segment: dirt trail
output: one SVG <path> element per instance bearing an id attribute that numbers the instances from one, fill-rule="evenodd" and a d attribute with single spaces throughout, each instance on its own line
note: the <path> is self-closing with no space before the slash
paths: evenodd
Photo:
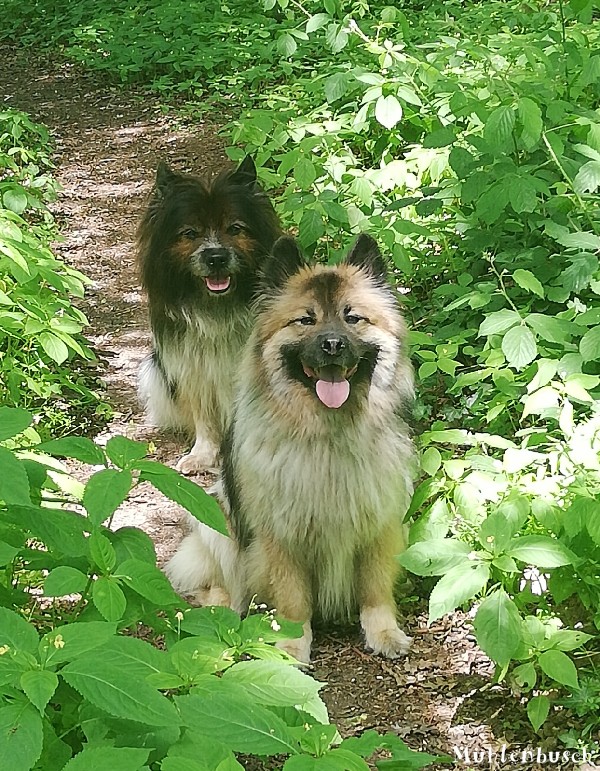
<path id="1" fill-rule="evenodd" d="M 56 175 L 64 190 L 54 208 L 66 240 L 56 248 L 66 261 L 93 279 L 83 308 L 91 322 L 90 338 L 106 364 L 102 372 L 110 402 L 118 413 L 101 439 L 119 433 L 156 443 L 156 458 L 173 466 L 183 449 L 175 440 L 159 435 L 145 423 L 135 396 L 138 365 L 148 350 L 149 339 L 145 305 L 135 270 L 133 233 L 160 158 L 179 169 L 213 173 L 224 165 L 223 143 L 211 121 L 186 123 L 164 114 L 156 97 L 104 85 L 71 67 L 56 65 L 4 50 L 1 59 L 9 64 L 0 75 L 0 91 L 5 105 L 23 110 L 49 127 L 57 146 Z M 314 676 L 329 683 L 324 692 L 332 717 L 347 735 L 368 728 L 395 731 L 415 749 L 451 752 L 454 746 L 470 750 L 502 745 L 504 740 L 535 744 L 506 689 L 490 685 L 491 663 L 476 649 L 465 618 L 456 613 L 451 622 L 426 629 L 422 599 L 404 604 L 408 630 L 415 636 L 414 650 L 406 661 L 387 662 L 364 652 L 355 626 L 316 634 Z M 161 562 L 171 554 L 179 538 L 179 510 L 153 490 L 140 488 L 137 496 L 118 512 L 118 523 L 140 526 L 154 539 Z"/>

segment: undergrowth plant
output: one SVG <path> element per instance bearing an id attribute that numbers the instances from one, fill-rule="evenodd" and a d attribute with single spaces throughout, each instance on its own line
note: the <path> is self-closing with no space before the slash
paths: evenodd
<path id="1" fill-rule="evenodd" d="M 47 205 L 55 200 L 58 185 L 52 177 L 51 147 L 47 129 L 31 121 L 26 114 L 13 110 L 0 111 L 0 402 L 28 407 L 44 414 L 47 424 L 52 422 L 56 431 L 65 431 L 65 402 L 71 405 L 70 424 L 76 413 L 94 412 L 99 404 L 99 397 L 94 391 L 94 378 L 85 366 L 96 359 L 82 333 L 87 321 L 85 315 L 73 305 L 73 298 L 82 298 L 87 279 L 79 272 L 67 266 L 52 254 L 50 243 L 58 237 L 58 231 Z"/>
<path id="2" fill-rule="evenodd" d="M 3 406 L 0 410 L 0 737 L 0 767 L 17 771 L 138 771 L 224 771 L 243 768 L 235 754 L 264 757 L 278 756 L 279 766 L 289 770 L 336 769 L 343 771 L 369 769 L 365 759 L 377 754 L 377 768 L 418 769 L 444 759 L 410 750 L 397 736 L 369 731 L 356 738 L 341 739 L 319 695 L 322 685 L 295 667 L 291 658 L 273 645 L 279 638 L 301 635 L 301 628 L 263 611 L 242 619 L 227 608 L 190 608 L 173 590 L 158 566 L 151 538 L 137 528 L 108 529 L 113 513 L 139 484 L 149 483 L 217 531 L 227 532 L 220 506 L 196 484 L 147 457 L 147 445 L 117 435 L 102 448 L 86 438 L 70 437 L 40 443 L 28 412 Z M 68 476 L 57 457 L 70 457 L 92 466 L 94 472 L 84 486 Z"/>

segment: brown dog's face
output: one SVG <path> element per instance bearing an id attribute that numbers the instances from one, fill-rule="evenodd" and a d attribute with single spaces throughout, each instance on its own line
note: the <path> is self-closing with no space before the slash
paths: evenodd
<path id="1" fill-rule="evenodd" d="M 258 320 L 258 332 L 262 345 L 262 357 L 266 370 L 271 370 L 272 385 L 286 380 L 288 385 L 302 387 L 304 397 L 331 410 L 350 406 L 368 390 L 376 374 L 380 377 L 398 359 L 400 320 L 393 296 L 382 280 L 385 267 L 374 242 L 365 235 L 359 248 L 352 251 L 346 261 L 337 267 L 318 266 L 313 268 L 305 267 L 292 239 L 280 239 L 275 246 L 271 266 L 291 275 L 281 283 L 276 276 L 274 290 Z"/>
<path id="2" fill-rule="evenodd" d="M 277 218 L 269 201 L 257 184 L 256 171 L 252 159 L 248 158 L 234 171 L 221 175 L 209 185 L 194 175 L 174 172 L 162 163 L 158 170 L 154 199 L 142 230 L 142 239 L 147 240 L 149 257 L 145 259 L 143 267 L 148 277 L 165 286 L 176 286 L 180 296 L 198 293 L 214 298 L 235 295 L 248 301 L 254 289 L 258 268 L 279 234 Z"/>

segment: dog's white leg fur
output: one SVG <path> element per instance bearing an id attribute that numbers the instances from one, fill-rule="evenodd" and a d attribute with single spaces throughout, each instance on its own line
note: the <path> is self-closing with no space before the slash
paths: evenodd
<path id="1" fill-rule="evenodd" d="M 202 604 L 228 605 L 238 612 L 244 609 L 245 591 L 243 560 L 235 541 L 215 531 L 201 523 L 195 522 L 193 531 L 183 539 L 176 552 L 165 567 L 165 571 L 175 590 L 181 593 L 195 595 Z"/>
<path id="2" fill-rule="evenodd" d="M 203 435 L 204 427 L 198 423 L 196 425 L 196 439 L 192 449 L 179 460 L 176 467 L 179 472 L 186 475 L 208 470 L 214 470 L 216 466 L 218 454 L 218 450 L 217 446 Z"/>
<path id="3" fill-rule="evenodd" d="M 308 665 L 310 661 L 311 646 L 313 637 L 310 620 L 303 623 L 303 635 L 299 638 L 293 638 L 282 640 L 276 643 L 276 647 L 282 649 L 294 658 L 301 664 Z"/>
<path id="4" fill-rule="evenodd" d="M 360 614 L 360 619 L 362 627 L 365 633 L 366 647 L 373 650 L 373 652 L 391 658 L 395 658 L 406 655 L 409 651 L 412 640 L 398 626 L 393 609 L 385 605 L 380 605 L 373 607 L 362 607 Z"/>

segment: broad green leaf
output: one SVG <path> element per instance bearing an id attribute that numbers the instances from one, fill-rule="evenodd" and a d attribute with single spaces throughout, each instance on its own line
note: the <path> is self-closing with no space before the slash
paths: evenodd
<path id="1" fill-rule="evenodd" d="M 184 725 L 204 735 L 218 737 L 219 741 L 235 752 L 251 753 L 261 755 L 298 754 L 297 742 L 287 725 L 277 716 L 265 707 L 258 705 L 239 685 L 239 692 L 235 693 L 229 689 L 224 690 L 223 685 L 233 685 L 222 683 L 216 678 L 210 678 L 215 681 L 205 688 L 197 688 L 195 693 L 187 696 L 174 697 Z"/>
<path id="2" fill-rule="evenodd" d="M 328 103 L 332 103 L 344 96 L 347 91 L 350 77 L 348 73 L 344 72 L 336 72 L 327 79 L 325 83 L 325 95 Z"/>
<path id="3" fill-rule="evenodd" d="M 327 24 L 330 20 L 330 16 L 325 13 L 318 13 L 311 16 L 307 21 L 305 29 L 307 33 L 313 32 L 321 28 Z"/>
<path id="4" fill-rule="evenodd" d="M 476 595 L 485 585 L 488 581 L 490 568 L 488 563 L 467 560 L 448 571 L 436 584 L 430 596 L 429 607 L 429 624 L 451 612 L 462 603 Z"/>
<path id="5" fill-rule="evenodd" d="M 517 311 L 507 309 L 503 309 L 492 313 L 486 316 L 479 329 L 478 336 L 489 336 L 493 334 L 499 334 L 505 332 L 516 325 L 521 323 L 521 317 Z"/>
<path id="6" fill-rule="evenodd" d="M 54 694 L 58 685 L 58 678 L 56 674 L 48 670 L 30 670 L 23 673 L 20 680 L 20 686 L 25 693 L 32 704 L 43 714 L 46 706 Z"/>
<path id="7" fill-rule="evenodd" d="M 577 232 L 564 233 L 557 236 L 556 241 L 569 249 L 577 249 L 592 252 L 597 252 L 600 248 L 600 236 L 590 232 L 582 231 L 575 231 Z"/>
<path id="8" fill-rule="evenodd" d="M 82 503 L 87 511 L 90 519 L 94 524 L 100 524 L 105 520 L 110 517 L 127 497 L 132 485 L 131 471 L 126 470 L 104 469 L 95 473 L 88 481 L 85 487 Z"/>
<path id="9" fill-rule="evenodd" d="M 12 546 L 12 545 L 0 540 L 0 566 L 5 566 L 13 561 L 13 560 L 20 551 L 22 549 Z"/>
<path id="10" fill-rule="evenodd" d="M 540 297 L 544 298 L 544 289 L 541 283 L 530 270 L 516 269 L 513 274 L 513 278 L 520 287 L 537 295 Z"/>
<path id="11" fill-rule="evenodd" d="M 379 123 L 389 130 L 393 129 L 400 121 L 403 115 L 402 107 L 396 96 L 390 94 L 388 95 L 379 97 L 375 105 L 375 118 Z"/>
<path id="12" fill-rule="evenodd" d="M 521 618 L 515 604 L 509 597 L 504 590 L 498 589 L 483 600 L 478 609 L 474 621 L 474 627 L 478 643 L 482 650 L 496 663 L 503 667 L 507 665 L 521 645 Z"/>
<path id="13" fill-rule="evenodd" d="M 152 461 L 140 461 L 135 466 L 141 470 L 140 480 L 148 481 L 162 493 L 182 506 L 197 519 L 218 532 L 228 536 L 227 527 L 223 513 L 218 503 L 200 487 L 188 479 L 181 476 L 174 470 Z"/>
<path id="14" fill-rule="evenodd" d="M 65 765 L 63 771 L 137 771 L 143 767 L 150 753 L 149 749 L 125 747 L 114 747 L 105 746 L 101 747 L 86 747 Z"/>
<path id="15" fill-rule="evenodd" d="M 43 636 L 39 644 L 40 657 L 48 664 L 55 665 L 62 662 L 72 660 L 100 646 L 105 646 L 115 634 L 115 624 L 101 621 L 93 621 L 89 622 L 79 622 L 62 625 L 57 627 Z"/>
<path id="16" fill-rule="evenodd" d="M 82 437 L 63 437 L 65 438 L 56 439 L 40 444 L 36 449 L 53 456 L 73 458 L 90 465 L 105 465 L 106 459 L 103 450 L 89 439 Z"/>
<path id="17" fill-rule="evenodd" d="M 540 654 L 538 661 L 540 667 L 545 674 L 554 680 L 563 685 L 573 688 L 579 688 L 576 668 L 572 660 L 564 653 L 558 650 L 549 650 Z"/>
<path id="18" fill-rule="evenodd" d="M 211 771 L 210 767 L 208 766 L 199 759 L 195 759 L 184 757 L 173 756 L 175 757 L 167 757 L 161 761 L 161 771 Z M 216 767 L 217 771 L 220 771 L 220 765 Z M 243 767 L 237 766 L 241 769 Z"/>
<path id="19" fill-rule="evenodd" d="M 428 447 L 421 457 L 421 469 L 430 476 L 434 476 L 441 466 L 441 462 L 442 460 L 440 452 L 434 447 Z"/>
<path id="20" fill-rule="evenodd" d="M 21 701 L 16 701 L 0 707 L 0 768 L 12 771 L 30 771 L 42 753 L 43 737 L 42 718 L 34 707 Z"/>
<path id="21" fill-rule="evenodd" d="M 71 594 L 80 593 L 84 591 L 88 581 L 88 576 L 79 570 L 69 566 L 59 566 L 50 572 L 44 582 L 44 595 L 51 597 L 60 597 Z"/>
<path id="22" fill-rule="evenodd" d="M 595 361 L 600 359 L 600 325 L 588 330 L 583 336 L 580 341 L 579 349 L 582 357 L 585 362 L 590 361 Z"/>
<path id="23" fill-rule="evenodd" d="M 68 348 L 61 338 L 49 332 L 42 332 L 39 336 L 40 343 L 45 351 L 51 359 L 60 365 L 68 358 Z"/>
<path id="24" fill-rule="evenodd" d="M 129 439 L 123 436 L 114 436 L 109 439 L 106 445 L 106 454 L 111 461 L 117 466 L 122 469 L 126 469 L 130 467 L 132 463 L 145 457 L 148 451 L 148 444 L 144 442 L 140 442 Z"/>
<path id="25" fill-rule="evenodd" d="M 116 553 L 112 544 L 108 537 L 102 533 L 95 531 L 90 536 L 88 540 L 90 551 L 90 557 L 97 567 L 102 573 L 110 573 L 116 564 Z"/>
<path id="26" fill-rule="evenodd" d="M 547 696 L 543 695 L 531 697 L 527 705 L 527 714 L 533 728 L 537 732 L 548 716 L 550 708 L 550 701 Z"/>
<path id="27" fill-rule="evenodd" d="M 556 342 L 560 343 L 568 341 L 573 335 L 573 329 L 569 322 L 543 314 L 535 313 L 531 313 L 525 317 L 526 324 L 532 328 L 540 337 L 551 342 Z"/>
<path id="28" fill-rule="evenodd" d="M 546 536 L 526 535 L 513 539 L 507 549 L 507 554 L 521 561 L 539 568 L 553 568 L 573 563 L 574 556 L 561 542 Z"/>
<path id="29" fill-rule="evenodd" d="M 530 179 L 524 176 L 515 176 L 511 176 L 511 183 L 508 198 L 513 209 L 516 213 L 531 212 L 535 211 L 538 203 L 536 186 Z"/>
<path id="30" fill-rule="evenodd" d="M 222 676 L 225 681 L 232 681 L 240 684 L 252 699 L 257 703 L 272 706 L 296 706 L 314 716 L 322 723 L 327 723 L 327 708 L 317 696 L 322 685 L 296 668 L 279 662 L 269 661 L 242 661 L 225 671 Z M 317 711 L 318 715 L 313 714 Z"/>
<path id="31" fill-rule="evenodd" d="M 533 361 L 537 354 L 537 347 L 534 335 L 525 325 L 518 325 L 508 330 L 502 340 L 502 350 L 506 357 L 509 364 L 518 369 L 522 369 Z"/>
<path id="32" fill-rule="evenodd" d="M 33 625 L 28 622 L 21 616 L 7 608 L 0 607 L 0 647 L 6 646 L 15 651 L 21 651 L 34 655 L 37 651 L 39 639 L 38 635 Z"/>
<path id="33" fill-rule="evenodd" d="M 289 32 L 285 32 L 280 35 L 277 41 L 277 49 L 280 54 L 286 57 L 291 57 L 297 51 L 297 44 L 295 39 Z"/>
<path id="34" fill-rule="evenodd" d="M 515 681 L 519 687 L 524 687 L 531 689 L 534 687 L 537 681 L 537 673 L 534 664 L 530 661 L 515 667 L 512 672 Z"/>
<path id="35" fill-rule="evenodd" d="M 23 432 L 32 422 L 32 415 L 25 410 L 17 407 L 0 406 L 0 442 L 11 438 Z"/>
<path id="36" fill-rule="evenodd" d="M 314 163 L 308 158 L 301 157 L 298 161 L 294 168 L 294 178 L 300 187 L 305 190 L 309 189 L 315 181 L 317 174 Z"/>
<path id="37" fill-rule="evenodd" d="M 592 193 L 596 193 L 600 187 L 600 160 L 591 160 L 582 165 L 574 179 L 573 184 L 575 191 L 579 194 Z"/>
<path id="38" fill-rule="evenodd" d="M 142 596 L 158 605 L 166 605 L 181 604 L 181 599 L 175 592 L 167 578 L 157 566 L 138 559 L 129 559 L 119 565 L 115 572 L 128 586 Z"/>
<path id="39" fill-rule="evenodd" d="M 564 651 L 570 651 L 580 647 L 593 638 L 593 636 L 578 630 L 557 629 L 552 635 L 548 643 L 549 647 Z"/>
<path id="40" fill-rule="evenodd" d="M 490 114 L 486 122 L 484 129 L 484 139 L 499 150 L 510 138 L 515 125 L 515 114 L 513 108 L 507 105 L 501 105 Z"/>
<path id="41" fill-rule="evenodd" d="M 26 505 L 30 503 L 30 489 L 29 480 L 24 465 L 17 459 L 13 453 L 3 447 L 0 447 L 0 499 L 7 504 L 21 504 Z"/>
<path id="42" fill-rule="evenodd" d="M 108 530 L 107 535 L 111 542 L 115 550 L 118 565 L 119 564 L 130 558 L 139 559 L 152 564 L 156 563 L 156 553 L 152 539 L 146 533 L 139 529 L 134 527 L 123 527 L 114 532 Z"/>
<path id="43" fill-rule="evenodd" d="M 321 214 L 314 209 L 308 208 L 303 211 L 299 226 L 298 237 L 301 245 L 305 248 L 310 247 L 318 241 L 325 233 L 325 226 Z"/>
<path id="44" fill-rule="evenodd" d="M 15 185 L 15 186 L 4 191 L 2 198 L 3 204 L 5 208 L 17 214 L 22 214 L 27 207 L 28 200 L 25 192 L 20 187 Z"/>
<path id="45" fill-rule="evenodd" d="M 560 399 L 560 392 L 551 386 L 546 386 L 539 389 L 527 397 L 524 402 L 524 406 L 522 416 L 524 418 L 531 414 L 539 414 L 548 409 L 552 409 L 558 406 Z"/>
<path id="46" fill-rule="evenodd" d="M 518 102 L 518 112 L 519 118 L 523 127 L 521 134 L 521 139 L 526 148 L 530 150 L 537 144 L 540 139 L 543 125 L 541 109 L 538 104 L 528 97 L 521 97 Z"/>
<path id="47" fill-rule="evenodd" d="M 582 519 L 588 532 L 594 543 L 598 546 L 600 546 L 600 501 L 591 499 L 589 499 L 589 503 L 585 508 L 585 513 L 582 511 Z"/>
<path id="48" fill-rule="evenodd" d="M 126 598 L 121 588 L 116 580 L 110 576 L 100 576 L 94 583 L 92 589 L 92 597 L 94 604 L 102 616 L 109 622 L 116 622 L 120 620 L 125 612 L 126 604 Z"/>
<path id="49" fill-rule="evenodd" d="M 174 673 L 175 669 L 171 662 L 169 654 L 138 638 L 117 635 L 112 637 L 103 647 L 102 652 L 105 660 L 114 668 L 123 668 L 128 672 L 144 678 L 151 674 L 164 673 Z"/>
<path id="50" fill-rule="evenodd" d="M 30 506 L 22 506 L 12 505 L 5 516 L 7 520 L 30 532 L 44 542 L 48 548 L 58 553 L 72 557 L 82 556 L 87 553 L 87 539 L 83 536 L 85 519 L 74 513 L 65 510 Z"/>
<path id="51" fill-rule="evenodd" d="M 503 552 L 513 536 L 518 529 L 518 524 L 510 519 L 500 511 L 494 511 L 483 521 L 479 529 L 478 540 L 483 547 L 492 554 L 497 555 Z"/>
<path id="52" fill-rule="evenodd" d="M 68 683 L 93 704 L 113 716 L 150 725 L 162 726 L 179 725 L 181 721 L 172 703 L 148 684 L 135 672 L 130 672 L 121 666 L 113 666 L 103 657 L 96 656 L 93 652 L 68 664 L 61 670 L 61 674 Z"/>
<path id="53" fill-rule="evenodd" d="M 397 558 L 400 564 L 414 574 L 424 576 L 441 575 L 458 566 L 465 563 L 471 550 L 467 544 L 453 539 L 441 539 L 421 542 L 413 545 Z"/>
<path id="54" fill-rule="evenodd" d="M 414 522 L 409 531 L 410 545 L 420 542 L 445 539 L 454 517 L 450 510 L 447 501 L 440 496 L 432 505 L 429 509 Z"/>

